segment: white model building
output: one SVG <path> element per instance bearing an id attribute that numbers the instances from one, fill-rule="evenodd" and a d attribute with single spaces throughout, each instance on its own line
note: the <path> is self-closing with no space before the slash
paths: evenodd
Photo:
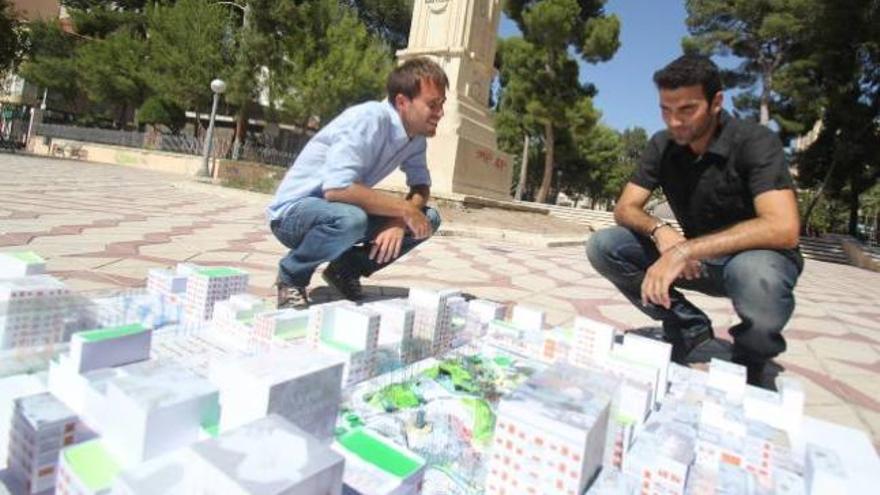
<path id="1" fill-rule="evenodd" d="M 426 461 L 415 453 L 397 445 L 389 440 L 362 428 L 357 428 L 341 434 L 331 447 L 345 458 L 345 468 L 343 481 L 346 489 L 362 495 L 417 495 L 421 493 L 426 465 Z"/>
<path id="2" fill-rule="evenodd" d="M 71 410 L 48 392 L 15 399 L 9 446 L 8 467 L 13 476 L 23 483 L 26 493 L 37 493 L 52 488 L 55 484 L 56 470 L 59 450 L 65 447 L 81 441 L 78 418 Z"/>
<path id="3" fill-rule="evenodd" d="M 524 330 L 541 331 L 544 329 L 545 319 L 545 315 L 544 311 L 538 309 L 518 304 L 513 307 L 510 323 L 514 326 Z"/>
<path id="4" fill-rule="evenodd" d="M 114 296 L 94 298 L 88 308 L 90 320 L 92 327 L 114 327 L 138 323 L 144 326 L 156 329 L 181 322 L 183 318 L 183 307 L 179 299 L 151 292 L 128 291 Z"/>
<path id="5" fill-rule="evenodd" d="M 671 344 L 644 337 L 630 332 L 625 334 L 622 345 L 616 346 L 613 350 L 617 355 L 629 360 L 655 367 L 657 371 L 657 377 L 655 399 L 656 404 L 662 403 L 668 388 L 668 371 L 671 360 Z"/>
<path id="6" fill-rule="evenodd" d="M 263 417 L 269 414 L 277 414 L 303 429 L 310 432 L 320 440 L 328 442 L 332 437 L 341 396 L 343 362 L 305 345 L 296 347 L 278 349 L 259 355 L 214 361 L 209 372 L 210 379 L 220 387 L 221 414 L 220 430 L 224 432 Z"/>
<path id="7" fill-rule="evenodd" d="M 189 270 L 182 270 L 150 269 L 148 272 L 147 283 L 146 285 L 149 292 L 159 295 L 168 297 L 180 302 L 184 297 L 186 293 L 188 274 Z"/>
<path id="8" fill-rule="evenodd" d="M 500 320 L 504 318 L 506 311 L 506 305 L 497 302 L 485 299 L 472 299 L 468 304 L 468 309 L 465 332 L 469 334 L 472 339 L 480 337 L 486 334 L 490 322 L 494 320 Z"/>
<path id="9" fill-rule="evenodd" d="M 151 360 L 116 368 L 121 373 L 106 382 L 105 407 L 114 413 L 105 417 L 106 422 L 99 430 L 108 449 L 118 460 L 122 466 L 127 467 L 199 440 L 202 429 L 210 429 L 219 422 L 218 389 L 206 379 L 174 363 L 163 363 Z"/>
<path id="10" fill-rule="evenodd" d="M 594 364 L 599 360 L 606 358 L 611 351 L 614 341 L 614 327 L 585 317 L 575 317 L 572 340 L 572 348 L 569 362 L 577 366 L 588 366 Z"/>
<path id="11" fill-rule="evenodd" d="M 223 434 L 219 437 L 200 442 L 190 447 L 195 456 L 203 461 L 204 470 L 198 478 L 201 485 L 199 493 L 233 495 L 341 495 L 344 458 L 306 431 L 277 415 L 272 414 Z"/>
<path id="12" fill-rule="evenodd" d="M 614 390 L 617 380 L 603 374 L 594 373 L 565 364 L 557 364 L 534 375 L 507 396 L 503 397 L 498 407 L 498 414 L 485 489 L 486 494 L 522 494 L 537 493 L 581 494 L 599 469 L 603 454 L 611 398 L 607 391 Z"/>
<path id="13" fill-rule="evenodd" d="M 380 322 L 380 314 L 368 307 L 351 305 L 334 305 L 322 311 L 320 328 L 316 326 L 312 329 L 321 333 L 311 336 L 309 340 L 316 343 L 317 347 L 328 354 L 342 359 L 345 363 L 345 369 L 343 375 L 343 386 L 349 386 L 375 376 L 376 363 L 375 358 L 377 348 Z"/>
<path id="14" fill-rule="evenodd" d="M 36 346 L 61 342 L 64 336 L 65 324 L 65 317 L 69 311 L 70 297 L 69 291 L 62 282 L 49 275 L 42 274 L 15 278 L 0 279 L 0 349 Z"/>
<path id="15" fill-rule="evenodd" d="M 233 295 L 246 292 L 249 278 L 246 272 L 234 268 L 224 267 L 212 267 L 210 268 L 200 268 L 188 277 L 185 298 L 185 307 L 187 316 L 197 321 L 209 320 L 212 316 L 215 303 L 227 299 Z"/>
<path id="16" fill-rule="evenodd" d="M 416 360 L 444 353 L 452 347 L 452 336 L 450 326 L 450 314 L 448 306 L 448 300 L 453 297 L 460 296 L 460 292 L 452 289 L 436 290 L 421 288 L 411 288 L 408 297 L 408 302 L 416 311 L 413 329 L 413 338 L 416 356 Z"/>
<path id="17" fill-rule="evenodd" d="M 666 422 L 648 422 L 630 451 L 623 465 L 623 473 L 636 481 L 636 485 L 645 493 L 656 493 L 684 495 L 689 470 L 694 460 L 694 443 L 696 432 L 694 428 L 686 424 L 670 421 Z"/>
<path id="18" fill-rule="evenodd" d="M 363 305 L 375 311 L 380 315 L 380 321 L 378 345 L 381 349 L 391 353 L 397 360 L 400 365 L 407 365 L 415 362 L 416 356 L 413 346 L 413 330 L 415 311 L 408 303 L 406 299 L 392 299 L 376 301 Z"/>
<path id="19" fill-rule="evenodd" d="M 300 310 L 290 308 L 280 310 L 257 313 L 254 317 L 251 339 L 257 342 L 267 344 L 273 341 L 288 342 L 304 342 L 308 334 L 309 324 L 312 313 L 308 310 Z"/>
<path id="20" fill-rule="evenodd" d="M 265 300 L 251 294 L 236 294 L 226 300 L 215 303 L 212 321 L 215 330 L 224 332 L 237 333 L 243 336 L 248 336 L 251 332 L 254 321 L 256 315 L 268 309 Z"/>
<path id="21" fill-rule="evenodd" d="M 136 323 L 128 325 L 78 332 L 71 337 L 70 346 L 70 358 L 77 373 L 82 373 L 96 369 L 119 366 L 149 359 L 152 330 Z"/>
<path id="22" fill-rule="evenodd" d="M 7 278 L 15 278 L 41 274 L 45 273 L 45 260 L 34 252 L 30 251 L 22 252 L 10 252 L 0 253 L 0 279 Z"/>

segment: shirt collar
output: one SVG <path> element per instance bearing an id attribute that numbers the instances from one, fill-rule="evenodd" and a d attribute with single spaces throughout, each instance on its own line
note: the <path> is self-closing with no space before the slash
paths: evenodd
<path id="1" fill-rule="evenodd" d="M 732 116 L 723 108 L 719 114 L 718 126 L 715 131 L 714 135 L 706 153 L 711 153 L 725 158 L 729 157 L 731 150 L 733 135 L 733 130 L 730 124 L 733 120 Z"/>
<path id="2" fill-rule="evenodd" d="M 402 120 L 398 112 L 388 99 L 384 99 L 383 102 L 387 111 L 388 111 L 391 118 L 391 122 L 392 124 L 390 136 L 393 141 L 409 141 L 410 139 L 403 124 Z"/>

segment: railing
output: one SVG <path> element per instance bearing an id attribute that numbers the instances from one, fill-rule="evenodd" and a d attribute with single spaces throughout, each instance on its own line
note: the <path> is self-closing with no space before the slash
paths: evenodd
<path id="1" fill-rule="evenodd" d="M 40 136 L 84 142 L 163 151 L 193 155 L 202 155 L 204 138 L 178 134 L 166 134 L 154 132 L 123 131 L 52 124 L 37 124 L 34 132 Z M 281 166 L 290 166 L 300 150 L 280 150 L 247 141 L 241 148 L 237 159 Z M 219 138 L 215 136 L 212 148 L 212 157 L 217 158 L 233 158 L 233 147 L 229 138 Z"/>

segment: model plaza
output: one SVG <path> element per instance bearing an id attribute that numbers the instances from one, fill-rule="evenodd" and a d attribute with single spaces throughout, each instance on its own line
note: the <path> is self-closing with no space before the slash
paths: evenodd
<path id="1" fill-rule="evenodd" d="M 670 363 L 670 344 L 620 332 L 603 323 L 579 317 L 571 328 L 546 328 L 541 309 L 467 298 L 458 291 L 412 288 L 408 297 L 356 304 L 341 300 L 302 310 L 278 310 L 246 292 L 248 273 L 235 269 L 181 264 L 173 270 L 151 270 L 145 290 L 75 301 L 60 281 L 44 273 L 44 263 L 37 253 L 0 254 L 0 330 L 5 361 L 53 348 L 47 371 L 3 377 L 4 383 L 31 383 L 10 394 L 4 386 L 3 422 L 7 467 L 2 478 L 11 493 L 141 494 L 176 493 L 416 494 L 420 493 L 553 494 L 805 494 L 858 493 L 873 473 L 863 473 L 853 456 L 876 455 L 863 433 L 803 416 L 804 390 L 797 380 L 782 377 L 778 394 L 746 385 L 743 367 L 714 359 L 705 372 Z"/>

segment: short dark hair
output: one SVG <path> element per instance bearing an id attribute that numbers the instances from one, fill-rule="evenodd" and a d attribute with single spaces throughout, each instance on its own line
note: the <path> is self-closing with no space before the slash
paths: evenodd
<path id="1" fill-rule="evenodd" d="M 659 89 L 676 89 L 687 86 L 701 85 L 706 99 L 710 103 L 716 94 L 722 90 L 722 83 L 719 68 L 709 57 L 703 55 L 687 54 L 676 59 L 658 71 L 653 74 L 653 81 Z"/>
<path id="2" fill-rule="evenodd" d="M 439 88 L 448 88 L 449 84 L 447 76 L 441 67 L 433 61 L 425 57 L 418 57 L 409 60 L 395 68 L 388 76 L 386 87 L 389 102 L 393 104 L 397 94 L 402 94 L 411 100 L 420 95 L 421 81 L 428 80 L 432 82 Z"/>

